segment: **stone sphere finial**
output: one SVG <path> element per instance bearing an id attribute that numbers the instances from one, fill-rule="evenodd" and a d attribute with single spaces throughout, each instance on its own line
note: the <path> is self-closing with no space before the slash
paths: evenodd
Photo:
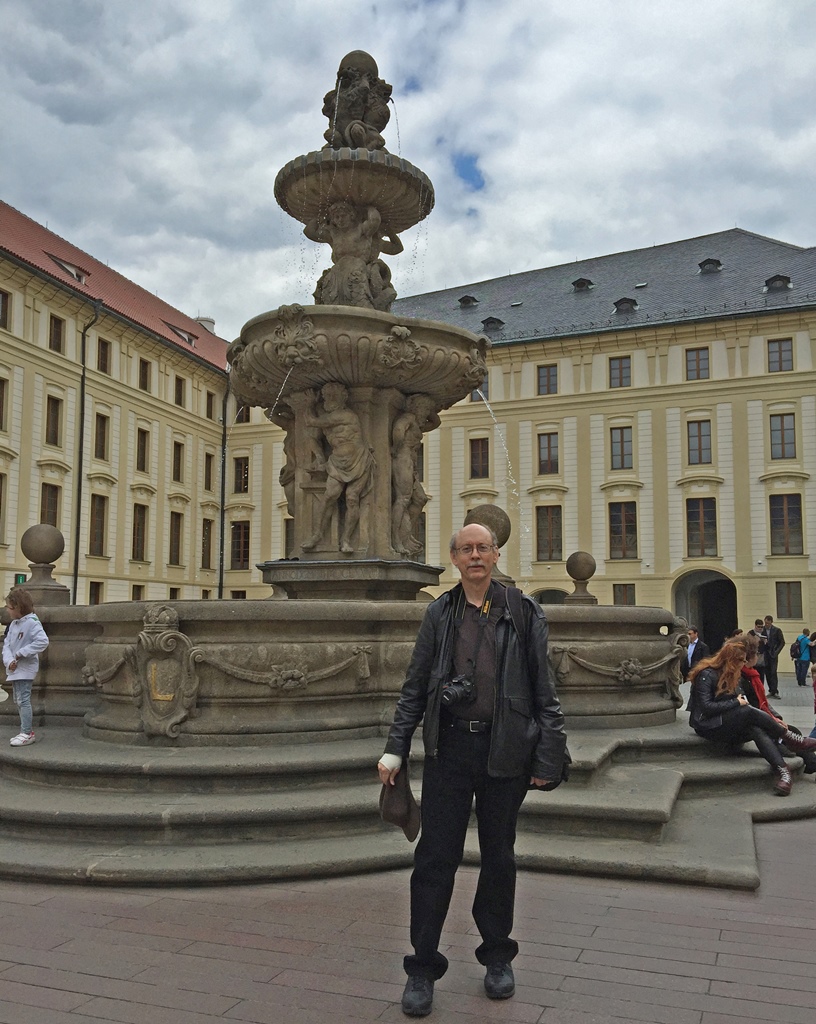
<path id="1" fill-rule="evenodd" d="M 374 58 L 365 51 L 359 50 L 355 50 L 350 52 L 344 56 L 339 65 L 338 71 L 338 75 L 348 68 L 352 68 L 373 76 L 375 78 L 379 77 L 379 72 L 377 64 Z"/>
<path id="2" fill-rule="evenodd" d="M 511 534 L 511 521 L 504 509 L 496 505 L 484 504 L 470 510 L 464 520 L 463 526 L 474 524 L 481 525 L 493 531 L 496 536 L 500 548 L 506 544 Z"/>
<path id="3" fill-rule="evenodd" d="M 565 603 L 596 605 L 598 602 L 597 598 L 589 593 L 587 584 L 596 571 L 596 561 L 590 553 L 582 551 L 571 553 L 566 562 L 566 571 L 574 582 L 574 592 L 565 597 Z"/>
<path id="4" fill-rule="evenodd" d="M 23 553 L 31 563 L 40 564 L 50 564 L 56 562 L 63 553 L 65 548 L 65 541 L 61 532 L 53 526 L 43 523 L 29 527 L 23 534 L 20 542 Z"/>

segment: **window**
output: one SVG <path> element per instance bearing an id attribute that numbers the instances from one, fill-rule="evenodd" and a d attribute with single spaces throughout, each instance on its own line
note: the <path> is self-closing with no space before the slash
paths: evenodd
<path id="1" fill-rule="evenodd" d="M 609 505 L 610 559 L 628 559 L 637 558 L 637 514 L 635 502 L 614 502 Z"/>
<path id="2" fill-rule="evenodd" d="M 214 456 L 212 453 L 205 453 L 204 458 L 204 482 L 203 486 L 206 491 L 213 491 L 213 478 Z"/>
<path id="3" fill-rule="evenodd" d="M 46 402 L 46 410 L 45 443 L 57 447 L 61 447 L 62 405 L 62 400 L 52 396 L 48 396 Z"/>
<path id="4" fill-rule="evenodd" d="M 689 557 L 716 557 L 718 552 L 717 545 L 716 500 L 712 498 L 686 499 L 687 547 Z"/>
<path id="5" fill-rule="evenodd" d="M 234 458 L 234 484 L 233 489 L 234 493 L 248 493 L 249 489 L 249 458 L 245 456 Z"/>
<path id="6" fill-rule="evenodd" d="M 417 448 L 415 457 L 416 461 L 416 476 L 419 481 L 424 481 L 424 442 L 420 442 Z"/>
<path id="7" fill-rule="evenodd" d="M 489 477 L 489 438 L 471 438 L 469 442 L 470 454 L 470 479 L 485 479 Z"/>
<path id="8" fill-rule="evenodd" d="M 90 523 L 89 554 L 93 556 L 104 556 L 106 552 L 107 515 L 108 501 L 107 496 L 92 494 L 90 501 Z"/>
<path id="9" fill-rule="evenodd" d="M 203 600 L 210 600 L 212 591 L 209 589 L 202 589 L 201 598 Z"/>
<path id="10" fill-rule="evenodd" d="M 711 424 L 709 420 L 687 422 L 688 460 L 689 465 L 711 464 Z"/>
<path id="11" fill-rule="evenodd" d="M 471 392 L 470 399 L 472 401 L 476 401 L 489 400 L 489 375 L 486 374 L 483 381 L 479 387 Z"/>
<path id="12" fill-rule="evenodd" d="M 64 333 L 65 321 L 51 314 L 49 322 L 49 339 L 48 341 L 49 349 L 58 353 L 62 353 L 64 341 Z"/>
<path id="13" fill-rule="evenodd" d="M 132 551 L 131 558 L 135 561 L 146 561 L 146 549 L 148 514 L 148 506 L 141 504 L 134 504 L 133 509 L 133 522 Z"/>
<path id="14" fill-rule="evenodd" d="M 8 381 L 4 378 L 0 378 L 0 431 L 6 431 L 6 408 L 8 388 Z"/>
<path id="15" fill-rule="evenodd" d="M 239 405 L 236 412 L 235 423 L 249 423 L 251 418 L 251 410 L 249 405 Z"/>
<path id="16" fill-rule="evenodd" d="M 801 494 L 782 494 L 769 496 L 770 516 L 771 553 L 775 555 L 799 555 L 804 553 Z"/>
<path id="17" fill-rule="evenodd" d="M 148 360 L 141 358 L 139 360 L 139 388 L 144 391 L 149 392 L 151 389 L 151 365 Z"/>
<path id="18" fill-rule="evenodd" d="M 295 555 L 294 536 L 294 518 L 284 518 L 284 558 L 291 558 Z"/>
<path id="19" fill-rule="evenodd" d="M 103 603 L 103 583 L 99 581 L 89 581 L 89 605 L 97 605 Z"/>
<path id="20" fill-rule="evenodd" d="M 181 594 L 181 588 L 177 587 L 170 587 L 168 597 L 169 595 L 169 600 L 174 601 L 180 600 Z"/>
<path id="21" fill-rule="evenodd" d="M 236 600 L 245 600 L 247 596 L 246 590 L 230 590 L 230 598 Z"/>
<path id="22" fill-rule="evenodd" d="M 242 520 L 231 522 L 231 553 L 230 568 L 234 570 L 245 570 L 249 568 L 250 546 L 250 522 Z"/>
<path id="23" fill-rule="evenodd" d="M 181 545 L 183 525 L 183 514 L 178 512 L 172 511 L 170 514 L 170 529 L 168 561 L 170 565 L 181 565 Z"/>
<path id="24" fill-rule="evenodd" d="M 215 394 L 210 391 L 206 391 L 206 417 L 211 420 L 215 420 Z"/>
<path id="25" fill-rule="evenodd" d="M 610 388 L 630 387 L 631 383 L 631 357 L 626 356 L 622 357 L 611 357 L 609 360 L 609 384 Z"/>
<path id="26" fill-rule="evenodd" d="M 699 380 L 708 379 L 710 375 L 709 362 L 709 350 L 706 346 L 705 348 L 695 348 L 686 350 L 686 380 L 694 381 Z"/>
<path id="27" fill-rule="evenodd" d="M 793 370 L 792 338 L 786 338 L 788 339 L 768 340 L 768 372 L 780 372 Z"/>
<path id="28" fill-rule="evenodd" d="M 108 457 L 109 419 L 106 415 L 97 413 L 95 417 L 94 442 L 94 459 L 107 461 Z"/>
<path id="29" fill-rule="evenodd" d="M 776 617 L 782 619 L 802 619 L 802 607 L 801 584 L 800 580 L 790 582 L 779 582 L 775 583 L 776 595 Z"/>
<path id="30" fill-rule="evenodd" d="M 538 435 L 538 472 L 540 475 L 555 474 L 559 473 L 558 440 L 558 432 L 544 433 Z"/>
<path id="31" fill-rule="evenodd" d="M 205 517 L 202 522 L 201 569 L 212 569 L 212 547 L 214 520 Z"/>
<path id="32" fill-rule="evenodd" d="M 0 290 L 0 328 L 5 329 L 9 329 L 10 319 L 10 295 L 4 291 Z"/>
<path id="33" fill-rule="evenodd" d="M 40 523 L 45 523 L 54 527 L 59 527 L 59 520 L 61 489 L 57 484 L 42 483 L 41 490 Z"/>
<path id="34" fill-rule="evenodd" d="M 144 599 L 145 587 L 141 584 L 134 584 L 131 588 L 131 600 L 136 601 L 140 601 Z"/>
<path id="35" fill-rule="evenodd" d="M 136 459 L 136 470 L 139 472 L 149 472 L 149 432 L 145 429 L 137 428 Z"/>
<path id="36" fill-rule="evenodd" d="M 796 458 L 795 427 L 795 418 L 793 413 L 788 414 L 772 415 L 770 419 L 771 447 L 771 459 L 777 459 Z"/>
<path id="37" fill-rule="evenodd" d="M 7 478 L 5 474 L 0 474 L 0 542 L 3 542 L 5 537 L 5 512 L 7 488 Z"/>
<path id="38" fill-rule="evenodd" d="M 175 378 L 175 386 L 174 401 L 177 406 L 185 406 L 186 379 L 177 375 Z"/>
<path id="39" fill-rule="evenodd" d="M 635 598 L 635 584 L 613 584 L 613 605 L 635 606 L 636 603 Z"/>
<path id="40" fill-rule="evenodd" d="M 183 482 L 184 445 L 182 442 L 173 442 L 172 480 L 175 482 Z"/>
<path id="41" fill-rule="evenodd" d="M 537 395 L 548 395 L 557 394 L 557 365 L 554 364 L 537 367 Z"/>
<path id="42" fill-rule="evenodd" d="M 536 560 L 541 561 L 560 561 L 562 557 L 562 506 L 537 506 L 536 511 L 536 541 L 537 549 Z"/>
<path id="43" fill-rule="evenodd" d="M 97 368 L 99 372 L 110 375 L 111 371 L 111 343 L 103 338 L 97 338 Z"/>
<path id="44" fill-rule="evenodd" d="M 633 468 L 632 445 L 632 427 L 612 427 L 610 432 L 611 444 L 611 470 L 629 469 Z"/>

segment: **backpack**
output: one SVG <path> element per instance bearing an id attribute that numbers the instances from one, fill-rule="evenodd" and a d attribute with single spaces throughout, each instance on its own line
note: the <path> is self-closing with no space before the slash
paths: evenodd
<path id="1" fill-rule="evenodd" d="M 790 656 L 792 660 L 799 660 L 801 656 L 801 650 L 800 641 L 798 638 L 792 642 L 789 651 Z"/>

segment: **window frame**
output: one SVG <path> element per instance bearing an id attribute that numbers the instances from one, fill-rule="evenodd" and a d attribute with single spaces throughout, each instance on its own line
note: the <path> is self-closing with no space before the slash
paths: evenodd
<path id="1" fill-rule="evenodd" d="M 787 413 L 771 414 L 769 423 L 770 435 L 771 460 L 796 459 L 796 418 L 794 412 L 785 412 Z"/>
<path id="2" fill-rule="evenodd" d="M 88 555 L 92 557 L 107 557 L 108 523 L 108 496 L 95 493 L 91 493 L 90 498 L 89 533 L 88 544 Z"/>
<path id="3" fill-rule="evenodd" d="M 777 339 L 767 339 L 767 373 L 790 372 L 794 370 L 793 357 L 793 341 L 792 337 Z"/>
<path id="4" fill-rule="evenodd" d="M 152 364 L 149 360 L 139 357 L 138 372 L 138 389 L 147 393 L 151 393 L 152 377 Z"/>
<path id="5" fill-rule="evenodd" d="M 212 561 L 212 548 L 214 533 L 215 520 L 205 517 L 202 520 L 201 562 L 201 569 L 210 570 L 213 568 Z"/>
<path id="6" fill-rule="evenodd" d="M 776 615 L 777 619 L 790 619 L 803 621 L 802 602 L 802 585 L 800 580 L 794 581 L 775 581 Z"/>
<path id="7" fill-rule="evenodd" d="M 686 524 L 686 550 L 688 558 L 719 558 L 718 545 L 717 512 L 716 498 L 708 496 L 704 497 L 685 498 Z M 692 526 L 696 530 L 697 543 L 693 546 L 692 539 Z"/>
<path id="8" fill-rule="evenodd" d="M 0 288 L 0 329 L 10 330 L 11 318 L 11 294 Z"/>
<path id="9" fill-rule="evenodd" d="M 186 408 L 186 378 L 178 374 L 175 375 L 174 392 L 174 404 L 181 408 Z"/>
<path id="10" fill-rule="evenodd" d="M 712 465 L 712 445 L 711 422 L 710 418 L 701 420 L 688 420 L 686 424 L 687 462 L 689 466 Z M 706 450 L 706 440 L 708 458 L 705 458 Z M 692 453 L 696 453 L 696 457 L 692 457 Z M 691 435 L 696 432 L 695 438 Z"/>
<path id="11" fill-rule="evenodd" d="M 230 524 L 230 571 L 245 571 L 250 569 L 251 539 L 250 520 L 233 520 Z"/>
<path id="12" fill-rule="evenodd" d="M 635 583 L 613 583 L 613 606 L 624 606 L 629 607 L 636 606 L 636 587 Z"/>
<path id="13" fill-rule="evenodd" d="M 701 347 L 689 348 L 685 350 L 685 377 L 686 381 L 697 381 L 710 379 L 710 350 L 709 346 L 703 346 Z M 692 364 L 692 357 L 694 357 Z"/>
<path id="14" fill-rule="evenodd" d="M 98 372 L 110 376 L 112 372 L 112 345 L 110 341 L 97 335 L 97 368 Z"/>
<path id="15" fill-rule="evenodd" d="M 546 431 L 538 433 L 538 475 L 556 475 L 560 472 L 559 465 L 559 436 L 558 431 Z"/>
<path id="16" fill-rule="evenodd" d="M 536 562 L 559 562 L 563 560 L 563 505 L 536 505 L 535 511 L 536 531 Z"/>
<path id="17" fill-rule="evenodd" d="M 172 446 L 172 465 L 171 478 L 173 483 L 184 483 L 184 469 L 185 447 L 184 443 L 173 439 Z"/>
<path id="18" fill-rule="evenodd" d="M 147 545 L 149 517 L 149 506 L 143 503 L 133 503 L 133 517 L 131 561 L 147 562 Z"/>
<path id="19" fill-rule="evenodd" d="M 803 502 L 801 493 L 773 494 L 769 495 L 768 511 L 769 515 L 770 553 L 774 555 L 804 555 L 804 545 Z M 774 504 L 780 505 L 779 510 L 775 513 Z M 781 529 L 781 544 L 779 541 Z M 775 520 L 779 525 L 775 526 Z"/>
<path id="20" fill-rule="evenodd" d="M 204 452 L 204 459 L 203 489 L 208 492 L 214 491 L 213 482 L 213 473 L 215 461 L 215 454 L 210 452 Z"/>
<path id="21" fill-rule="evenodd" d="M 608 371 L 609 388 L 614 389 L 631 387 L 631 355 L 624 356 L 609 356 Z"/>
<path id="22" fill-rule="evenodd" d="M 63 448 L 63 400 L 53 395 L 46 395 L 46 411 L 44 435 L 44 443 L 52 447 Z"/>
<path id="23" fill-rule="evenodd" d="M 60 522 L 61 496 L 62 486 L 44 480 L 41 484 L 40 493 L 40 522 L 59 528 Z"/>
<path id="24" fill-rule="evenodd" d="M 481 480 L 490 479 L 490 439 L 486 437 L 469 438 L 469 480 Z"/>
<path id="25" fill-rule="evenodd" d="M 235 456 L 233 459 L 233 494 L 249 494 L 249 456 Z"/>
<path id="26" fill-rule="evenodd" d="M 137 472 L 145 473 L 149 473 L 150 469 L 150 431 L 144 428 L 137 427 L 136 452 L 135 467 Z"/>
<path id="27" fill-rule="evenodd" d="M 105 414 L 97 412 L 95 415 L 93 445 L 94 459 L 98 461 L 109 461 L 110 435 L 110 417 Z"/>
<path id="28" fill-rule="evenodd" d="M 638 548 L 637 505 L 635 501 L 609 502 L 607 509 L 608 534 L 609 538 L 609 558 L 614 561 L 639 559 Z M 613 514 L 619 518 L 618 524 L 613 521 Z M 634 543 L 629 543 L 633 533 Z M 630 552 L 630 546 L 635 549 Z"/>
<path id="29" fill-rule="evenodd" d="M 545 364 L 537 366 L 537 396 L 558 394 L 558 363 L 553 364 Z M 542 371 L 545 371 L 544 378 L 542 381 Z M 542 389 L 542 382 L 544 386 Z"/>
<path id="30" fill-rule="evenodd" d="M 170 511 L 168 546 L 168 565 L 173 566 L 182 566 L 182 545 L 184 514 L 177 511 Z"/>
<path id="31" fill-rule="evenodd" d="M 633 469 L 633 429 L 631 425 L 610 427 L 610 467 L 612 471 Z"/>
<path id="32" fill-rule="evenodd" d="M 48 346 L 49 350 L 58 354 L 63 354 L 65 342 L 65 319 L 58 317 L 54 314 L 49 314 Z"/>

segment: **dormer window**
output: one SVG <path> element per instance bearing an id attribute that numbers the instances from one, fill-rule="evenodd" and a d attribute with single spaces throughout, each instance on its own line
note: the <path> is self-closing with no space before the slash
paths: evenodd
<path id="1" fill-rule="evenodd" d="M 504 325 L 504 321 L 495 317 L 489 317 L 482 321 L 482 326 L 485 331 L 493 331 L 501 329 Z"/>
<path id="2" fill-rule="evenodd" d="M 701 274 L 711 274 L 720 272 L 722 268 L 722 264 L 720 260 L 715 258 L 706 258 L 698 264 L 699 269 Z"/>
<path id="3" fill-rule="evenodd" d="M 78 282 L 82 284 L 86 283 L 88 272 L 78 266 L 56 257 L 50 254 L 47 255 L 64 271 L 72 277 Z"/>
<path id="4" fill-rule="evenodd" d="M 638 308 L 637 302 L 634 298 L 624 297 L 615 301 L 614 305 L 617 313 L 622 314 L 630 314 L 635 312 Z"/>
<path id="5" fill-rule="evenodd" d="M 164 321 L 167 327 L 180 338 L 185 342 L 192 347 L 194 347 L 197 336 Z"/>
<path id="6" fill-rule="evenodd" d="M 593 282 L 587 278 L 582 277 L 572 282 L 573 290 L 577 292 L 586 292 L 593 288 L 594 286 Z"/>
<path id="7" fill-rule="evenodd" d="M 786 275 L 778 274 L 765 280 L 765 291 L 780 291 L 790 289 L 792 285 L 790 277 Z"/>
<path id="8" fill-rule="evenodd" d="M 478 304 L 479 300 L 475 297 L 471 295 L 466 295 L 459 298 L 460 308 L 471 308 Z"/>

